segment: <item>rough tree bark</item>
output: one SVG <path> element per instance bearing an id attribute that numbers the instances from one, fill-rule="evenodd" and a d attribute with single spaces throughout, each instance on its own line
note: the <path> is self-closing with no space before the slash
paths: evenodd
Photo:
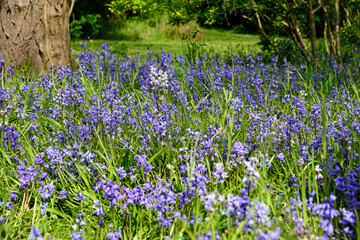
<path id="1" fill-rule="evenodd" d="M 4 57 L 6 61 L 11 63 L 12 65 L 19 66 L 25 62 L 31 62 L 36 74 L 41 74 L 44 70 L 44 65 L 48 69 L 52 66 L 67 66 L 70 62 L 70 45 L 69 22 L 69 7 L 68 0 L 0 0 L 0 56 Z"/>

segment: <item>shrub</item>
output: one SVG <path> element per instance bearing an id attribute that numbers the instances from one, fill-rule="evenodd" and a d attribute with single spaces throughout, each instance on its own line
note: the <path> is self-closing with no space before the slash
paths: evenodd
<path id="1" fill-rule="evenodd" d="M 93 37 L 99 34 L 100 33 L 101 25 L 99 20 L 101 19 L 101 15 L 99 14 L 88 14 L 84 16 L 81 16 L 81 18 L 77 20 L 73 20 L 70 25 L 70 34 L 73 39 L 79 39 L 87 37 Z"/>

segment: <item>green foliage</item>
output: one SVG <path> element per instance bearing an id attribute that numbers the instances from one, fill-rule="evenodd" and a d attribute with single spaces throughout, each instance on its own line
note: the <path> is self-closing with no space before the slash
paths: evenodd
<path id="1" fill-rule="evenodd" d="M 300 52 L 292 41 L 292 40 L 285 38 L 278 38 L 274 40 L 275 45 L 277 46 L 283 57 L 284 57 L 289 61 L 295 63 L 293 62 L 298 62 L 299 60 L 303 60 L 303 58 Z M 260 40 L 258 44 L 260 47 L 264 57 L 264 59 L 269 60 L 271 59 L 272 55 L 276 55 L 276 53 L 272 47 L 267 40 L 261 37 Z"/>
<path id="2" fill-rule="evenodd" d="M 107 17 L 108 17 L 110 13 L 106 4 L 110 3 L 110 0 L 81 0 L 79 1 L 77 0 L 74 8 L 73 13 L 72 20 L 74 20 L 73 18 L 78 19 L 82 16 L 84 16 L 88 14 L 100 14 L 103 20 Z"/>
<path id="3" fill-rule="evenodd" d="M 111 1 L 109 0 L 82 0 L 80 1 L 76 1 L 74 9 L 72 14 L 70 18 L 70 24 L 72 24 L 70 29 L 72 38 L 77 39 L 82 38 L 82 39 L 90 37 L 93 38 L 106 36 L 110 30 L 112 22 L 111 23 L 112 18 L 110 13 L 108 9 L 105 5 Z M 96 24 L 90 24 L 84 23 L 83 17 L 91 19 L 85 20 L 88 21 L 93 22 L 94 16 L 98 16 L 99 15 L 102 17 L 97 17 Z M 96 33 L 93 32 L 93 29 L 95 29 Z M 81 34 L 77 33 L 81 30 Z"/>
<path id="4" fill-rule="evenodd" d="M 162 2 L 161 0 L 157 1 L 139 0 L 115 0 L 106 5 L 107 6 L 109 7 L 109 11 L 115 15 L 116 16 L 121 18 L 122 19 L 127 18 L 136 17 L 140 19 L 144 19 L 157 15 L 162 12 Z"/>
<path id="5" fill-rule="evenodd" d="M 84 16 L 81 16 L 80 20 L 75 20 L 71 22 L 70 27 L 70 34 L 73 39 L 78 39 L 86 37 L 93 37 L 99 34 L 100 33 L 101 25 L 99 20 L 101 19 L 101 15 L 99 14 L 88 14 Z"/>
<path id="6" fill-rule="evenodd" d="M 190 39 L 185 39 L 183 43 L 183 47 L 184 55 L 189 60 L 192 62 L 195 62 L 195 60 L 200 59 L 202 59 L 202 55 L 206 53 L 204 52 L 210 52 L 207 50 L 207 46 L 209 46 L 203 41 L 194 41 Z M 212 47 L 210 51 L 214 49 Z"/>
<path id="7" fill-rule="evenodd" d="M 201 24 L 205 26 L 223 26 L 234 25 L 230 21 L 231 14 L 235 12 L 240 9 L 239 7 L 244 5 L 241 1 L 239 6 L 238 2 L 233 1 L 215 0 L 211 1 L 203 0 L 169 0 L 167 3 L 167 8 L 169 15 L 169 21 L 174 24 L 183 24 L 190 20 L 195 19 Z M 239 14 L 236 19 L 243 18 Z"/>
<path id="8" fill-rule="evenodd" d="M 339 34 L 342 41 L 343 47 L 346 52 L 352 52 L 352 51 L 355 46 L 360 47 L 360 24 L 356 23 L 355 24 L 349 25 L 347 24 L 342 27 L 338 33 Z"/>

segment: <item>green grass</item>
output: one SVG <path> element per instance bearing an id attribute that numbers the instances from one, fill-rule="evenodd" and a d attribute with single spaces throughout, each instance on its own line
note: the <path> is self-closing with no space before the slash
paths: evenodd
<path id="1" fill-rule="evenodd" d="M 124 52 L 131 56 L 135 56 L 138 52 L 141 56 L 145 56 L 148 52 L 147 48 L 149 48 L 152 52 L 157 53 L 162 50 L 173 55 L 178 55 L 184 52 L 184 46 L 185 42 L 180 36 L 174 37 L 174 39 L 158 30 L 161 37 L 144 33 L 143 35 L 139 36 L 139 39 L 131 40 L 126 40 L 98 39 L 94 40 L 88 39 L 87 44 L 88 50 L 100 49 L 102 44 L 106 41 L 116 56 L 119 51 Z M 260 51 L 260 47 L 256 44 L 259 42 L 259 36 L 250 34 L 238 34 L 228 30 L 206 29 L 200 28 L 201 39 L 193 40 L 204 47 L 203 51 L 209 51 L 221 54 L 226 54 L 230 52 L 237 52 L 242 54 L 246 54 L 250 52 L 256 52 Z M 71 46 L 75 54 L 82 51 L 80 44 L 85 40 L 72 40 Z M 152 30 L 156 31 L 156 27 Z"/>

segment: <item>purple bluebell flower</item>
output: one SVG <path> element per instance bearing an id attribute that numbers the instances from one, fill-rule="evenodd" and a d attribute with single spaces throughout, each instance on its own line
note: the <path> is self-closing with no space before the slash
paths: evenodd
<path id="1" fill-rule="evenodd" d="M 10 194 L 10 196 L 15 202 L 18 197 L 17 193 L 12 191 Z"/>
<path id="2" fill-rule="evenodd" d="M 66 198 L 70 195 L 69 194 L 66 189 L 62 189 L 64 190 L 61 190 L 58 196 L 58 198 L 63 199 L 68 199 Z"/>
<path id="3" fill-rule="evenodd" d="M 22 145 L 22 142 L 18 141 L 20 137 L 20 134 L 16 131 L 15 127 L 5 127 L 0 130 L 5 133 L 5 135 L 2 139 L 3 142 L 4 140 L 4 143 L 10 143 L 11 149 L 15 149 L 17 147 Z M 7 148 L 7 145 L 4 146 Z"/>
<path id="4" fill-rule="evenodd" d="M 228 177 L 228 173 L 224 170 L 223 163 L 214 163 L 214 167 L 215 171 L 213 173 L 213 177 L 214 175 L 215 179 L 219 180 L 220 183 L 224 183 L 224 180 Z"/>
<path id="5" fill-rule="evenodd" d="M 219 240 L 221 239 L 221 236 L 216 232 L 218 231 L 212 232 L 211 229 L 208 233 L 202 234 L 197 234 L 198 239 L 203 240 L 210 240 L 214 239 Z"/>
<path id="6" fill-rule="evenodd" d="M 220 204 L 224 202 L 225 198 L 224 195 L 223 195 L 216 193 L 212 193 L 208 195 L 206 195 L 201 197 L 201 201 L 203 201 L 205 209 L 208 211 L 212 212 L 216 210 L 219 206 Z"/>
<path id="7" fill-rule="evenodd" d="M 351 226 L 355 226 L 356 222 L 356 216 L 353 211 L 350 211 L 343 208 L 342 209 L 341 207 L 340 212 L 342 219 L 338 222 L 345 225 L 346 224 L 350 224 Z"/>
<path id="8" fill-rule="evenodd" d="M 23 189 L 28 186 L 29 182 L 34 180 L 34 179 L 37 174 L 36 175 L 36 171 L 33 167 L 25 168 L 25 165 L 19 165 L 18 164 L 17 169 L 19 176 L 19 178 L 21 182 L 20 188 Z"/>
<path id="9" fill-rule="evenodd" d="M 40 229 L 37 228 L 33 226 L 29 236 L 28 240 L 43 240 L 42 236 L 41 238 L 41 233 Z"/>
<path id="10" fill-rule="evenodd" d="M 260 231 L 257 238 L 255 239 L 260 240 L 275 240 L 279 239 L 281 234 L 281 230 L 280 227 L 277 227 L 274 231 L 270 231 L 266 232 L 266 233 L 260 230 Z"/>
<path id="11" fill-rule="evenodd" d="M 293 230 L 296 234 L 301 235 L 305 233 L 306 233 L 305 226 L 305 224 L 303 218 L 299 217 L 300 218 L 294 217 L 293 218 L 294 224 L 294 228 Z"/>
<path id="12" fill-rule="evenodd" d="M 116 169 L 116 170 L 120 178 L 120 179 L 124 179 L 127 175 L 127 174 L 123 167 L 121 166 L 117 168 Z"/>
<path id="13" fill-rule="evenodd" d="M 77 197 L 77 199 L 76 200 L 80 202 L 85 200 L 88 198 L 81 192 L 79 192 L 75 194 Z"/>
<path id="14" fill-rule="evenodd" d="M 41 215 L 45 215 L 46 213 L 46 209 L 48 205 L 48 202 L 42 202 L 40 209 L 40 211 Z"/>
<path id="15" fill-rule="evenodd" d="M 276 157 L 276 159 L 283 163 L 285 163 L 285 158 L 283 153 L 279 153 Z"/>
<path id="16" fill-rule="evenodd" d="M 102 207 L 100 206 L 98 207 L 97 207 L 95 211 L 94 210 L 93 215 L 102 216 L 106 215 L 105 214 Z"/>
<path id="17" fill-rule="evenodd" d="M 70 235 L 71 240 L 82 240 L 86 238 L 82 238 L 83 231 L 81 230 L 77 232 L 75 232 L 71 234 Z"/>
<path id="18" fill-rule="evenodd" d="M 331 194 L 329 198 L 325 197 L 323 203 L 317 204 L 312 207 L 312 212 L 313 210 L 314 214 L 322 217 L 326 219 L 332 219 L 338 216 L 339 215 L 339 211 L 335 209 L 334 210 L 334 205 L 336 198 L 336 196 L 332 194 Z"/>
<path id="19" fill-rule="evenodd" d="M 233 148 L 232 153 L 239 155 L 244 155 L 248 154 L 248 149 L 246 145 L 244 145 L 240 142 L 236 142 L 234 145 L 234 150 Z"/>
<path id="20" fill-rule="evenodd" d="M 114 240 L 120 239 L 122 238 L 121 229 L 120 227 L 119 229 L 113 232 L 107 233 L 106 235 L 107 239 Z"/>
<path id="21" fill-rule="evenodd" d="M 327 234 L 332 235 L 334 234 L 334 228 L 332 222 L 328 219 L 321 219 L 320 222 L 319 228 L 320 226 Z"/>
<path id="22" fill-rule="evenodd" d="M 264 225 L 268 227 L 269 227 L 270 219 L 268 215 L 270 210 L 268 206 L 264 203 L 261 202 L 257 202 L 254 204 L 254 208 L 249 211 L 249 216 L 248 223 L 251 228 L 254 224 L 260 225 Z"/>
<path id="23" fill-rule="evenodd" d="M 55 189 L 55 188 L 52 182 L 47 184 L 46 185 L 39 188 L 38 191 L 40 196 L 44 199 L 50 198 L 52 196 Z"/>
<path id="24" fill-rule="evenodd" d="M 44 154 L 38 154 L 40 155 L 36 155 L 34 156 L 35 160 L 35 162 L 34 160 L 35 164 L 42 165 L 46 162 L 43 160 Z"/>

